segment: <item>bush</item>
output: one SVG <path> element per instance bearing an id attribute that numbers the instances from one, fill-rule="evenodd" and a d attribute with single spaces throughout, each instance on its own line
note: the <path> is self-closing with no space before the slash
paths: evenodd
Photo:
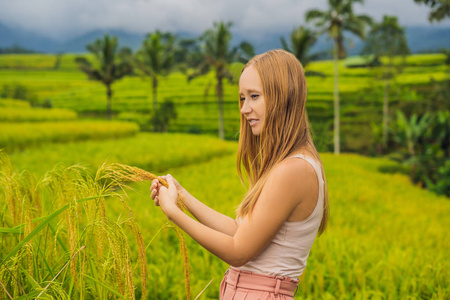
<path id="1" fill-rule="evenodd" d="M 421 116 L 416 114 L 406 117 L 402 112 L 398 112 L 393 128 L 392 132 L 397 148 L 401 150 L 403 161 L 411 167 L 411 179 L 422 187 L 426 187 L 439 194 L 444 194 L 450 197 L 450 181 L 448 177 L 450 166 L 449 162 L 450 154 L 450 111 L 441 111 L 436 113 L 427 113 Z"/>
<path id="2" fill-rule="evenodd" d="M 14 84 L 3 84 L 2 88 L 0 92 L 0 98 L 10 98 L 24 100 L 28 101 L 33 106 L 39 105 L 38 104 L 38 100 L 36 96 L 29 91 L 27 87 L 21 84 L 17 83 L 12 83 Z"/>
<path id="3" fill-rule="evenodd" d="M 154 131 L 159 132 L 167 132 L 168 125 L 171 120 L 176 119 L 177 115 L 174 102 L 170 100 L 165 100 L 160 106 L 154 114 L 152 118 L 152 122 L 154 127 Z"/>

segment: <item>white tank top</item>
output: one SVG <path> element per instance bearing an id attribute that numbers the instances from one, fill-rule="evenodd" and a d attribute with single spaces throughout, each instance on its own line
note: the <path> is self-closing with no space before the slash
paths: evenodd
<path id="1" fill-rule="evenodd" d="M 286 221 L 282 226 L 274 238 L 265 249 L 250 261 L 237 269 L 261 274 L 283 276 L 296 279 L 302 274 L 306 266 L 307 260 L 309 253 L 319 229 L 323 214 L 324 198 L 324 184 L 320 164 L 311 157 L 300 154 L 291 157 L 298 157 L 304 159 L 312 165 L 318 178 L 319 189 L 318 198 L 314 211 L 305 220 L 292 222 Z"/>

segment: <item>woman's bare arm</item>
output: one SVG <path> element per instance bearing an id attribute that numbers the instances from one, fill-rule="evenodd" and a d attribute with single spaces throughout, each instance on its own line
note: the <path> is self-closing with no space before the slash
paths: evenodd
<path id="1" fill-rule="evenodd" d="M 246 216 L 233 235 L 229 235 L 197 222 L 181 211 L 176 205 L 176 191 L 172 179 L 168 177 L 169 189 L 161 187 L 159 194 L 161 207 L 163 211 L 170 219 L 204 247 L 227 263 L 234 266 L 241 266 L 253 258 L 268 245 L 283 224 L 298 204 L 309 197 L 304 196 L 310 194 L 311 187 L 315 185 L 316 178 L 305 170 L 310 167 L 306 162 L 300 160 L 281 164 L 272 171 L 257 202 L 250 218 Z"/>
<path id="2" fill-rule="evenodd" d="M 238 227 L 237 221 L 230 217 L 220 213 L 204 204 L 193 196 L 185 189 L 174 179 L 174 182 L 178 192 L 182 198 L 183 203 L 191 214 L 202 224 L 212 229 L 223 233 L 227 235 L 233 236 L 235 233 Z M 151 197 L 155 200 L 155 204 L 159 206 L 159 201 L 154 199 L 157 196 L 160 186 L 156 180 L 153 180 L 151 188 Z M 164 179 L 167 180 L 167 176 L 163 176 Z"/>
<path id="3" fill-rule="evenodd" d="M 194 197 L 186 190 L 184 190 L 185 192 L 180 194 L 183 198 L 183 202 L 191 214 L 201 223 L 214 230 L 219 231 L 232 237 L 236 232 L 238 227 L 236 220 L 230 217 L 220 213 L 213 209 L 209 207 Z"/>

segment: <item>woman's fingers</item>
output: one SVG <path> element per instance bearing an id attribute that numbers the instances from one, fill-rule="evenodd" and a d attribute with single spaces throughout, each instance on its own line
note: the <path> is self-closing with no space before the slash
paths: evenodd
<path id="1" fill-rule="evenodd" d="M 163 187 L 163 186 L 158 179 L 154 179 L 151 184 L 150 189 L 150 194 L 151 198 L 156 206 L 160 206 L 160 197 L 159 199 L 160 192 L 160 188 Z M 173 197 L 177 199 L 178 194 L 177 189 L 177 183 L 175 179 L 170 175 L 166 175 L 164 176 L 160 176 L 159 178 L 166 181 L 170 188 L 163 192 L 165 195 L 170 189 L 171 198 Z"/>
<path id="2" fill-rule="evenodd" d="M 153 200 L 155 201 L 155 205 L 159 205 L 159 199 L 157 199 L 158 194 L 160 186 L 159 181 L 156 179 L 152 181 L 152 183 L 150 187 L 151 195 L 150 195 Z"/>

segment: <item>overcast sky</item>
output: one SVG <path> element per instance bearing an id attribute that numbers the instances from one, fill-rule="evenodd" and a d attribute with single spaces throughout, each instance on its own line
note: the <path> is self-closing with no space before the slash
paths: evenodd
<path id="1" fill-rule="evenodd" d="M 147 0 L 0 0 L 0 22 L 10 27 L 21 27 L 62 41 L 95 29 L 120 29 L 132 32 L 146 33 L 158 29 L 164 31 L 200 33 L 212 26 L 214 21 L 233 21 L 232 31 L 240 33 L 243 37 L 263 38 L 265 33 L 271 32 L 291 31 L 294 27 L 305 23 L 304 16 L 306 11 L 315 8 L 324 10 L 327 6 L 328 0 Z M 397 15 L 402 26 L 421 25 L 450 28 L 450 19 L 433 26 L 429 23 L 427 18 L 429 7 L 417 4 L 412 0 L 366 0 L 364 5 L 354 4 L 354 12 L 368 14 L 379 22 L 384 14 Z"/>

